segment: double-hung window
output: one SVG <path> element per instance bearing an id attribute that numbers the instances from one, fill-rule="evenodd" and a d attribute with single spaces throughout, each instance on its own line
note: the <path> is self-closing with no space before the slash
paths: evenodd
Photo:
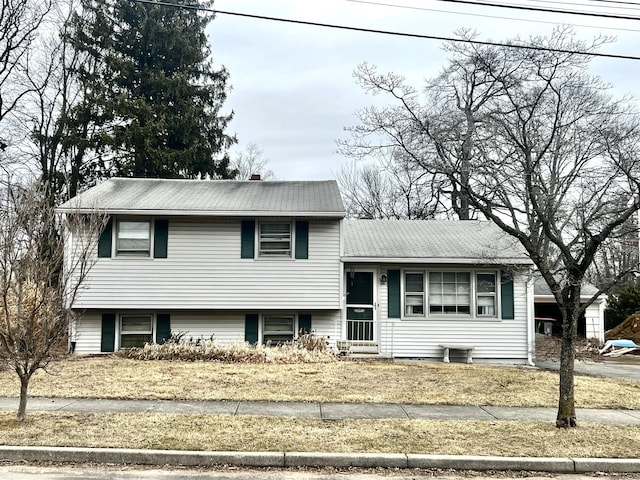
<path id="1" fill-rule="evenodd" d="M 496 273 L 476 273 L 476 294 L 477 316 L 494 316 L 497 314 L 496 307 Z"/>
<path id="2" fill-rule="evenodd" d="M 146 343 L 151 343 L 153 338 L 152 333 L 153 324 L 152 315 L 147 314 L 145 315 L 122 315 L 120 319 L 120 348 L 125 348 L 142 347 Z"/>
<path id="3" fill-rule="evenodd" d="M 295 319 L 293 315 L 265 315 L 263 319 L 263 344 L 276 344 L 290 342 L 293 340 L 294 334 L 294 327 Z"/>
<path id="4" fill-rule="evenodd" d="M 291 257 L 292 234 L 290 222 L 261 222 L 259 225 L 259 256 L 267 257 L 280 256 Z"/>
<path id="5" fill-rule="evenodd" d="M 407 272 L 405 275 L 405 316 L 424 316 L 425 312 L 424 305 L 425 296 L 424 291 L 424 274 L 421 272 Z"/>
<path id="6" fill-rule="evenodd" d="M 471 315 L 471 272 L 429 272 L 429 312 L 432 314 L 456 314 Z"/>
<path id="7" fill-rule="evenodd" d="M 151 230 L 150 221 L 146 220 L 119 220 L 117 224 L 116 251 L 118 255 L 131 255 L 150 256 L 150 240 Z"/>

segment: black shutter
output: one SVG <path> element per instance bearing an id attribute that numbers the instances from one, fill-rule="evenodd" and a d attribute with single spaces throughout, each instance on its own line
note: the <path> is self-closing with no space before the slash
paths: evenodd
<path id="1" fill-rule="evenodd" d="M 167 219 L 156 219 L 154 227 L 154 258 L 167 258 L 168 230 L 169 223 Z"/>
<path id="2" fill-rule="evenodd" d="M 501 313 L 502 319 L 515 319 L 514 304 L 514 285 L 513 278 L 509 275 L 503 272 L 501 275 Z"/>
<path id="3" fill-rule="evenodd" d="M 387 275 L 388 311 L 388 318 L 401 318 L 401 310 L 400 287 L 400 270 L 388 270 Z"/>
<path id="4" fill-rule="evenodd" d="M 115 313 L 102 313 L 101 340 L 101 352 L 114 352 L 115 348 L 115 329 L 116 317 Z"/>
<path id="5" fill-rule="evenodd" d="M 249 221 L 241 221 L 241 258 L 254 258 L 255 244 L 255 223 L 254 219 Z"/>
<path id="6" fill-rule="evenodd" d="M 98 244 L 98 258 L 110 258 L 112 253 L 112 234 L 113 222 L 112 218 L 110 218 L 100 234 Z"/>
<path id="7" fill-rule="evenodd" d="M 255 346 L 258 342 L 258 328 L 259 318 L 258 314 L 245 314 L 245 341 Z"/>
<path id="8" fill-rule="evenodd" d="M 311 314 L 298 314 L 298 330 L 300 334 L 310 334 L 312 330 L 311 321 Z"/>
<path id="9" fill-rule="evenodd" d="M 308 259 L 308 248 L 309 226 L 309 221 L 295 221 L 295 259 Z"/>
<path id="10" fill-rule="evenodd" d="M 170 314 L 166 313 L 158 313 L 156 317 L 156 343 L 161 344 L 165 343 L 171 336 L 170 318 Z"/>

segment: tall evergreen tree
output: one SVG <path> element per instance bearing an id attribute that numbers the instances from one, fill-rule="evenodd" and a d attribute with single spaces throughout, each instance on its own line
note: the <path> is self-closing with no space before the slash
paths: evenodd
<path id="1" fill-rule="evenodd" d="M 75 73 L 84 97 L 65 120 L 72 131 L 69 147 L 88 147 L 96 157 L 85 168 L 83 183 L 91 183 L 91 177 L 120 176 L 176 178 L 230 178 L 236 173 L 230 169 L 227 148 L 237 140 L 224 131 L 232 116 L 219 113 L 226 96 L 227 70 L 214 68 L 205 29 L 213 16 L 184 6 L 204 5 L 190 0 L 168 0 L 177 6 L 155 5 L 128 0 L 82 0 L 83 11 L 74 18 L 70 44 L 86 58 Z"/>

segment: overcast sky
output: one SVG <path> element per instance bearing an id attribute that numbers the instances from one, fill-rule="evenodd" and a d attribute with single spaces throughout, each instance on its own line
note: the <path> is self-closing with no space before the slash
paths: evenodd
<path id="1" fill-rule="evenodd" d="M 364 62 L 376 65 L 381 72 L 393 71 L 408 78 L 419 89 L 423 79 L 435 76 L 445 64 L 446 58 L 439 41 L 333 29 L 232 16 L 219 13 L 208 29 L 215 61 L 229 69 L 232 90 L 225 104 L 225 111 L 233 110 L 235 116 L 228 131 L 237 135 L 239 142 L 231 152 L 243 151 L 250 142 L 262 149 L 277 179 L 290 180 L 332 179 L 348 159 L 336 153 L 336 140 L 347 137 L 343 127 L 357 123 L 356 110 L 381 100 L 364 93 L 355 83 L 352 74 L 357 65 Z M 614 35 L 618 41 L 603 48 L 602 53 L 640 56 L 640 20 L 615 20 L 572 15 L 548 14 L 430 0 L 375 0 L 371 2 L 344 0 L 214 0 L 216 10 L 363 28 L 448 37 L 461 28 L 475 28 L 481 40 L 503 41 L 519 35 L 548 34 L 559 24 L 573 24 L 580 37 L 591 38 L 597 34 Z M 640 61 L 597 59 L 592 62 L 592 71 L 614 85 L 617 93 L 640 96 Z M 491 3 L 529 5 L 541 8 L 571 8 L 583 11 L 594 11 L 595 6 L 619 7 L 598 11 L 611 15 L 640 16 L 640 2 L 630 10 L 619 10 L 621 3 L 578 0 L 556 3 L 539 0 L 521 0 Z"/>

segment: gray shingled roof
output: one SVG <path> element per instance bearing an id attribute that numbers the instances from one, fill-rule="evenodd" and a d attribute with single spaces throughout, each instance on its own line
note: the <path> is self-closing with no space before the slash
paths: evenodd
<path id="1" fill-rule="evenodd" d="M 544 279 L 540 276 L 536 276 L 534 280 L 534 296 L 552 296 L 551 290 Z M 594 295 L 598 292 L 598 288 L 595 286 L 585 281 L 581 288 L 581 297 L 590 297 Z"/>
<path id="2" fill-rule="evenodd" d="M 342 218 L 345 213 L 338 187 L 335 181 L 277 181 L 185 180 L 113 178 L 99 184 L 60 206 L 59 210 L 63 212 L 98 210 L 109 213 L 141 213 L 193 215 L 248 215 L 252 214 L 269 215 L 291 215 L 318 216 Z"/>
<path id="3" fill-rule="evenodd" d="M 396 261 L 428 263 L 443 263 L 530 264 L 531 262 L 518 242 L 504 233 L 492 223 L 485 221 L 396 220 L 344 220 L 343 225 L 343 259 L 351 261 Z"/>

